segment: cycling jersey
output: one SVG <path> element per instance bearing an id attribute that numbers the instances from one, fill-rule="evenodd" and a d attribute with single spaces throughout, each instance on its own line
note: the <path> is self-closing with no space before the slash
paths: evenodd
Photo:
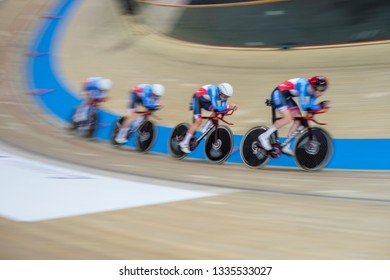
<path id="1" fill-rule="evenodd" d="M 92 78 L 88 78 L 84 83 L 84 89 L 86 93 L 87 97 L 96 101 L 104 99 L 107 95 L 107 91 L 103 91 L 98 88 L 98 82 L 103 78 L 97 77 L 90 77 Z"/>
<path id="2" fill-rule="evenodd" d="M 229 106 L 226 104 L 228 100 L 222 100 L 219 96 L 219 90 L 218 86 L 212 85 L 204 85 L 198 90 L 196 92 L 193 97 L 192 102 L 192 109 L 194 113 L 195 118 L 201 118 L 201 110 L 202 108 L 208 111 L 215 111 L 220 112 L 229 109 Z"/>
<path id="3" fill-rule="evenodd" d="M 156 109 L 159 105 L 159 98 L 154 96 L 153 97 L 152 86 L 148 84 L 140 84 L 134 88 L 130 94 L 129 99 L 130 97 L 130 102 L 129 106 L 130 110 L 134 110 L 136 105 L 138 104 L 143 106 L 151 110 Z"/>
<path id="4" fill-rule="evenodd" d="M 307 79 L 301 78 L 294 78 L 286 81 L 278 85 L 271 95 L 272 101 L 274 105 L 278 110 L 282 111 L 287 109 L 290 110 L 298 110 L 298 106 L 292 97 L 298 97 L 299 103 L 302 110 L 317 110 L 321 109 L 321 105 L 314 103 L 317 97 L 309 93 L 308 88 L 309 90 L 310 85 Z"/>

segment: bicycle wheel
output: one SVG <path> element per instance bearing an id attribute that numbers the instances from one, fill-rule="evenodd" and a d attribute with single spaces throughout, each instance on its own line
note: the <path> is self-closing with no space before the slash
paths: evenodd
<path id="1" fill-rule="evenodd" d="M 93 138 L 98 125 L 98 115 L 96 109 L 90 109 L 88 113 L 88 128 L 85 135 L 86 138 Z"/>
<path id="2" fill-rule="evenodd" d="M 295 148 L 295 160 L 299 166 L 305 170 L 310 171 L 315 171 L 320 169 L 324 167 L 329 161 L 333 152 L 333 144 L 331 136 L 327 133 L 324 129 L 315 127 L 317 128 L 306 129 L 296 141 Z"/>
<path id="3" fill-rule="evenodd" d="M 240 146 L 240 154 L 243 161 L 248 167 L 253 168 L 261 168 L 266 165 L 270 158 L 269 154 L 266 150 L 262 148 L 257 138 L 269 128 L 262 126 L 258 126 L 254 127 L 247 132 L 242 139 Z"/>
<path id="4" fill-rule="evenodd" d="M 188 123 L 180 123 L 173 129 L 169 138 L 169 148 L 170 154 L 174 157 L 178 159 L 181 159 L 185 157 L 186 155 L 187 154 L 182 151 L 181 150 L 179 144 L 184 138 L 190 126 Z"/>
<path id="5" fill-rule="evenodd" d="M 119 132 L 122 126 L 123 122 L 125 118 L 125 117 L 122 116 L 117 119 L 113 126 L 113 130 L 111 136 L 110 142 L 114 145 L 118 145 L 118 144 L 115 140 L 115 139 Z"/>
<path id="6" fill-rule="evenodd" d="M 207 159 L 213 163 L 220 164 L 224 162 L 228 158 L 231 153 L 233 146 L 233 134 L 229 128 L 225 126 L 219 126 L 217 131 L 214 127 L 207 137 L 205 145 L 205 154 Z M 216 138 L 216 132 L 218 137 Z"/>
<path id="7" fill-rule="evenodd" d="M 77 110 L 77 108 L 72 111 L 70 121 L 70 125 L 68 129 L 71 131 L 73 131 L 77 130 L 80 126 L 80 122 L 78 121 L 74 121 L 74 118 L 76 114 Z"/>
<path id="8" fill-rule="evenodd" d="M 156 138 L 157 132 L 156 128 L 154 123 L 150 121 L 144 121 L 140 126 L 138 132 L 136 143 L 137 148 L 139 151 L 146 152 L 150 150 Z"/>

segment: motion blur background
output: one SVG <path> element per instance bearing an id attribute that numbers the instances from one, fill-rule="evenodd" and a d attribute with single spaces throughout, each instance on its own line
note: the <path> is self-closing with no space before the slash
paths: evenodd
<path id="1" fill-rule="evenodd" d="M 352 43 L 379 40 L 386 40 L 390 38 L 390 2 L 385 0 L 375 0 L 371 1 L 361 0 L 333 0 L 323 1 L 301 0 L 230 1 L 225 0 L 217 1 L 197 0 L 191 1 L 139 1 L 142 2 L 120 0 L 125 12 L 144 14 L 147 24 L 157 31 L 178 39 L 196 43 L 220 46 L 247 47 L 262 47 L 285 48 L 305 46 Z M 173 4 L 186 6 L 174 6 Z"/>
<path id="2" fill-rule="evenodd" d="M 0 215 L 0 259 L 390 259 L 390 253 L 390 180 L 388 166 L 389 150 L 369 143 L 386 143 L 390 137 L 390 95 L 388 84 L 390 75 L 389 4 L 384 1 L 180 1 L 25 0 L 21 1 L 4 0 L 0 2 L 1 122 L 1 142 L 13 152 L 1 154 Z M 65 129 L 67 124 L 43 103 L 46 98 L 68 117 L 73 108 L 63 101 L 79 92 L 81 83 L 86 77 L 99 75 L 113 79 L 113 90 L 103 108 L 121 115 L 127 110 L 128 90 L 138 83 L 162 83 L 168 88 L 163 100 L 168 105 L 158 114 L 163 119 L 157 123 L 171 128 L 179 122 L 192 120 L 187 105 L 192 93 L 202 84 L 229 81 L 235 86 L 234 101 L 240 108 L 232 118 L 234 134 L 242 134 L 255 125 L 270 123 L 270 112 L 263 104 L 276 84 L 293 77 L 308 77 L 314 74 L 327 75 L 332 83 L 328 93 L 334 107 L 320 119 L 334 138 L 363 139 L 361 144 L 336 150 L 337 155 L 344 152 L 356 158 L 353 163 L 373 164 L 382 161 L 383 170 L 332 170 L 310 173 L 292 168 L 267 167 L 263 170 L 254 170 L 238 164 L 212 165 L 208 162 L 187 158 L 180 162 L 164 154 L 141 154 L 131 150 L 114 149 L 104 141 L 88 142 L 68 134 Z M 46 186 L 28 181 L 30 172 L 44 181 Z M 38 71 L 26 66 L 26 60 L 42 63 Z M 57 14 L 66 4 L 72 7 L 62 17 Z M 13 154 L 31 158 L 33 162 L 19 161 Z M 55 170 L 56 165 L 78 171 Z M 53 76 L 62 82 L 56 84 L 48 82 Z M 37 79 L 36 85 L 27 79 L 28 74 Z M 53 35 L 53 45 L 48 46 L 48 38 Z M 34 86 L 47 90 L 33 92 Z"/>

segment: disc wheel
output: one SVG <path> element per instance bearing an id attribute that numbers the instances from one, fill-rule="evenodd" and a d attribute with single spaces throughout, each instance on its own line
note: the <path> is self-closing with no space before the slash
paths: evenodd
<path id="1" fill-rule="evenodd" d="M 112 132 L 110 141 L 112 145 L 118 145 L 120 144 L 116 142 L 115 139 L 117 136 L 121 128 L 124 121 L 125 117 L 121 116 L 123 117 L 119 117 L 115 123 L 114 123 Z"/>
<path id="2" fill-rule="evenodd" d="M 187 155 L 180 148 L 179 144 L 184 138 L 190 126 L 188 123 L 181 123 L 174 127 L 169 138 L 169 145 L 168 145 L 170 153 L 174 158 L 181 159 L 185 157 Z"/>
<path id="3" fill-rule="evenodd" d="M 220 126 L 216 129 L 214 127 L 207 137 L 205 145 L 205 154 L 207 159 L 213 163 L 220 164 L 224 162 L 228 158 L 231 153 L 233 146 L 233 134 L 229 128 L 225 126 Z M 215 136 L 217 132 L 217 137 Z"/>
<path id="4" fill-rule="evenodd" d="M 73 109 L 73 110 L 71 114 L 70 121 L 70 125 L 68 129 L 68 130 L 72 132 L 72 131 L 76 131 L 79 128 L 81 123 L 77 121 L 74 121 L 75 116 L 77 112 L 77 108 Z"/>
<path id="5" fill-rule="evenodd" d="M 98 124 L 98 115 L 96 110 L 94 109 L 93 109 L 88 112 L 88 121 L 89 125 L 85 135 L 86 138 L 93 138 L 97 128 Z"/>
<path id="6" fill-rule="evenodd" d="M 141 125 L 138 131 L 137 139 L 136 145 L 138 150 L 142 152 L 146 152 L 150 150 L 156 138 L 157 134 L 157 132 L 156 127 L 154 123 L 150 121 L 146 121 L 141 124 Z"/>
<path id="7" fill-rule="evenodd" d="M 327 165 L 333 153 L 333 142 L 331 137 L 324 129 L 315 127 L 317 128 L 306 129 L 297 140 L 294 148 L 295 152 L 295 159 L 298 165 L 305 170 L 310 171 L 315 171 L 321 169 Z"/>
<path id="8" fill-rule="evenodd" d="M 240 154 L 243 161 L 248 167 L 253 168 L 261 168 L 266 165 L 270 158 L 269 154 L 266 150 L 262 148 L 257 138 L 269 128 L 262 126 L 256 126 L 258 127 L 251 128 L 243 137 L 241 141 L 240 148 Z"/>

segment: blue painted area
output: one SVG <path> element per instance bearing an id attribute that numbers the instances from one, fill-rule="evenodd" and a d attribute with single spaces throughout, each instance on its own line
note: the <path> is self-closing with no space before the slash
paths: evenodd
<path id="1" fill-rule="evenodd" d="M 59 65 L 55 60 L 56 45 L 67 20 L 67 16 L 76 8 L 76 4 L 82 2 L 77 0 L 59 0 L 50 13 L 51 19 L 42 19 L 42 23 L 37 34 L 28 50 L 29 53 L 37 53 L 38 55 L 28 57 L 26 64 L 26 74 L 30 90 L 42 90 L 43 94 L 37 94 L 33 97 L 39 103 L 51 114 L 63 121 L 69 122 L 72 111 L 80 102 L 76 93 L 71 92 L 61 81 L 56 67 Z M 335 139 L 334 144 L 335 152 L 327 168 L 340 169 L 385 170 L 390 170 L 390 139 Z M 114 123 L 119 116 L 110 112 L 99 110 L 99 120 L 100 124 L 96 132 L 96 138 L 106 141 L 109 139 Z M 151 152 L 166 154 L 168 151 L 167 140 L 172 129 L 168 127 L 159 126 L 156 142 Z M 240 157 L 239 146 L 243 135 L 235 135 L 233 151 L 227 162 L 238 163 L 243 163 Z M 294 167 L 297 165 L 292 158 L 284 155 L 282 155 L 279 159 L 269 161 L 269 165 L 273 166 Z M 195 151 L 187 157 L 205 160 L 204 151 L 204 140 Z M 134 147 L 135 143 L 134 136 L 126 145 L 130 147 Z"/>
<path id="2" fill-rule="evenodd" d="M 334 154 L 330 162 L 327 167 L 329 168 L 342 169 L 356 169 L 379 170 L 390 170 L 390 139 L 334 139 Z"/>

